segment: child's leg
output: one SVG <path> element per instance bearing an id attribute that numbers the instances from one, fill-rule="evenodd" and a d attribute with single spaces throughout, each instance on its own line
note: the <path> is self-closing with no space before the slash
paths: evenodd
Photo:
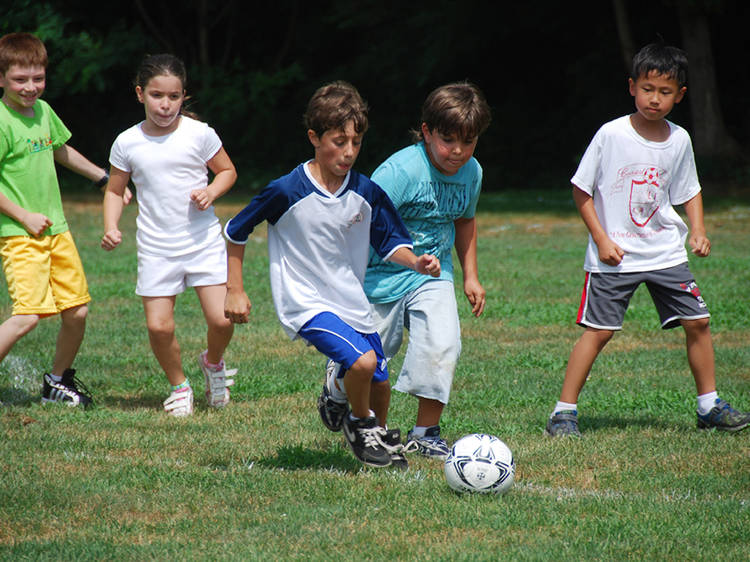
<path id="1" fill-rule="evenodd" d="M 695 381 L 698 396 L 717 390 L 716 389 L 714 352 L 708 318 L 693 320 L 682 320 L 681 323 L 685 331 L 688 362 Z"/>
<path id="2" fill-rule="evenodd" d="M 25 335 L 33 330 L 37 325 L 39 320 L 39 316 L 34 314 L 18 314 L 12 316 L 0 325 L 0 361 L 2 361 L 10 351 L 17 341 L 18 341 Z"/>
<path id="3" fill-rule="evenodd" d="M 88 312 L 88 306 L 84 304 L 64 310 L 60 313 L 61 319 L 61 324 L 56 343 L 56 351 L 51 373 L 62 377 L 63 372 L 71 367 L 74 361 L 84 337 L 85 332 L 86 320 Z"/>
<path id="4" fill-rule="evenodd" d="M 182 384 L 186 379 L 182 369 L 180 349 L 175 336 L 174 309 L 176 297 L 172 296 L 165 297 L 142 297 L 151 347 L 156 358 L 165 373 L 170 384 L 174 386 Z"/>
<path id="5" fill-rule="evenodd" d="M 561 392 L 560 401 L 575 404 L 597 356 L 613 336 L 613 330 L 601 330 L 587 327 L 571 352 L 567 366 Z"/>
<path id="6" fill-rule="evenodd" d="M 370 408 L 375 414 L 378 421 L 378 425 L 382 427 L 386 427 L 387 419 L 387 415 L 389 408 L 391 396 L 391 390 L 390 383 L 387 379 L 386 381 L 374 382 L 371 383 L 370 394 Z"/>
<path id="7" fill-rule="evenodd" d="M 199 299 L 207 325 L 207 348 L 206 359 L 209 363 L 217 364 L 221 362 L 225 350 L 232 338 L 234 326 L 224 315 L 224 302 L 226 294 L 226 285 L 221 285 L 194 287 Z"/>
<path id="8" fill-rule="evenodd" d="M 434 426 L 439 424 L 440 420 L 445 404 L 437 400 L 422 397 L 418 397 L 418 408 L 415 426 L 428 427 Z"/>
<path id="9" fill-rule="evenodd" d="M 372 378 L 377 365 L 377 358 L 374 351 L 370 350 L 362 355 L 347 371 L 343 379 L 352 414 L 358 418 L 367 418 L 370 414 L 370 394 Z"/>

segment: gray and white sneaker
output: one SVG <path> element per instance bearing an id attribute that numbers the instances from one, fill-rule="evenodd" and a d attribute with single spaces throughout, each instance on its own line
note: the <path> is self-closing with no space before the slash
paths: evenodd
<path id="1" fill-rule="evenodd" d="M 417 437 L 413 435 L 413 430 L 407 433 L 407 447 L 411 441 L 417 444 L 419 454 L 434 459 L 445 460 L 450 452 L 450 448 L 445 440 L 440 437 L 440 425 L 428 427 L 423 437 Z"/>
<path id="2" fill-rule="evenodd" d="M 377 421 L 374 416 L 353 420 L 348 414 L 343 421 L 343 433 L 356 458 L 367 465 L 378 467 L 385 467 L 391 464 L 391 455 L 388 451 L 383 441 L 386 431 L 383 427 L 377 425 Z"/>
<path id="3" fill-rule="evenodd" d="M 42 403 L 59 402 L 72 407 L 79 406 L 86 408 L 93 404 L 93 400 L 90 393 L 83 383 L 76 378 L 74 369 L 67 369 L 63 372 L 61 382 L 54 381 L 48 373 L 45 373 L 43 378 Z"/>
<path id="4" fill-rule="evenodd" d="M 581 434 L 578 427 L 577 410 L 564 410 L 553 413 L 549 418 L 546 425 L 545 434 L 551 437 L 571 437 L 580 438 Z"/>

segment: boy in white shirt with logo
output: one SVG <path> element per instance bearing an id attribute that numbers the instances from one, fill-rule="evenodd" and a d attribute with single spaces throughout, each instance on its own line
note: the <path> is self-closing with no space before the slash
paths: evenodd
<path id="1" fill-rule="evenodd" d="M 573 178 L 573 198 L 590 233 L 584 267 L 586 278 L 577 321 L 586 330 L 571 351 L 559 400 L 547 423 L 546 433 L 552 437 L 578 436 L 577 401 L 594 361 L 616 331 L 620 330 L 630 298 L 641 283 L 645 283 L 657 308 L 663 330 L 681 326 L 685 329 L 688 360 L 697 388 L 697 428 L 738 431 L 750 424 L 750 413 L 739 412 L 717 396 L 715 378 L 714 354 L 709 325 L 709 312 L 687 264 L 686 239 L 694 255 L 705 258 L 710 252 L 710 243 L 705 231 L 701 193 L 690 138 L 685 130 L 665 119 L 675 104 L 681 101 L 686 91 L 687 57 L 680 49 L 662 44 L 650 44 L 635 55 L 629 84 L 637 112 L 604 124 L 592 140 Z M 674 209 L 673 204 L 683 206 L 691 227 L 690 231 Z"/>

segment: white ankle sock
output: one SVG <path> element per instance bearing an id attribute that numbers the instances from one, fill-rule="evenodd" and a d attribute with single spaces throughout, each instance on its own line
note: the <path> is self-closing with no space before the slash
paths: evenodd
<path id="1" fill-rule="evenodd" d="M 559 412 L 569 410 L 577 411 L 577 403 L 569 403 L 558 401 L 553 411 L 553 415 Z"/>
<path id="2" fill-rule="evenodd" d="M 713 391 L 702 395 L 697 396 L 698 410 L 698 414 L 704 415 L 708 413 L 713 407 L 718 397 L 717 391 Z"/>

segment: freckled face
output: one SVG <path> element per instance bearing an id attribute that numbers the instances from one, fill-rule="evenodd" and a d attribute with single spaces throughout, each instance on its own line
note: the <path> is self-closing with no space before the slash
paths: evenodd
<path id="1" fill-rule="evenodd" d="M 45 68 L 41 66 L 27 66 L 11 65 L 4 75 L 0 73 L 0 87 L 4 89 L 3 100 L 7 106 L 22 114 L 27 114 L 44 91 L 46 84 L 46 75 Z"/>
<path id="2" fill-rule="evenodd" d="M 308 130 L 308 136 L 315 149 L 315 159 L 319 166 L 324 177 L 344 177 L 352 167 L 357 158 L 361 148 L 363 135 L 355 131 L 353 121 L 348 121 L 343 128 L 325 131 L 319 138 L 316 133 Z"/>
<path id="3" fill-rule="evenodd" d="M 445 134 L 436 130 L 430 131 L 427 125 L 422 123 L 422 132 L 426 149 L 431 162 L 441 173 L 450 176 L 456 174 L 462 166 L 466 164 L 472 156 L 478 141 L 477 137 L 466 139 L 455 133 Z"/>

